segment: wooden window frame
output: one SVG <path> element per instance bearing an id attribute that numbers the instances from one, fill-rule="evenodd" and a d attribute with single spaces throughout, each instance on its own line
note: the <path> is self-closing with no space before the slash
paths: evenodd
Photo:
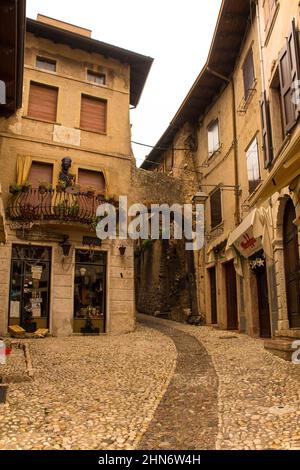
<path id="1" fill-rule="evenodd" d="M 254 87 L 256 82 L 256 74 L 254 61 L 254 57 L 253 44 L 252 44 L 247 53 L 244 60 L 242 67 L 243 78 L 244 90 L 244 99 L 246 103 L 250 98 L 251 96 L 251 91 Z M 246 66 L 250 57 L 251 57 L 251 61 L 253 72 L 253 79 L 251 85 L 249 82 L 249 87 L 247 90 L 246 76 L 247 78 L 246 67 Z"/>
<path id="2" fill-rule="evenodd" d="M 42 70 L 49 73 L 56 73 L 57 71 L 57 61 L 52 59 L 47 58 L 43 56 L 36 56 L 36 68 L 40 70 Z M 46 68 L 41 67 L 38 65 L 38 61 L 54 65 L 54 70 L 50 70 Z"/>
<path id="3" fill-rule="evenodd" d="M 263 146 L 262 146 L 264 157 L 264 166 L 266 170 L 271 164 L 274 158 L 272 135 L 271 121 L 270 112 L 269 102 L 267 98 L 266 91 L 264 91 L 261 98 L 260 103 L 261 114 L 262 128 L 262 134 Z"/>
<path id="4" fill-rule="evenodd" d="M 221 147 L 220 130 L 220 123 L 219 118 L 217 118 L 210 122 L 211 123 L 207 126 L 207 130 L 208 148 L 208 159 L 210 159 L 219 151 Z M 213 149 L 213 150 L 211 153 L 209 146 L 209 135 L 212 130 L 216 125 L 218 132 L 218 147 Z"/>
<path id="5" fill-rule="evenodd" d="M 249 194 L 252 195 L 257 189 L 261 183 L 262 179 L 261 178 L 262 173 L 261 170 L 260 159 L 259 146 L 258 131 L 253 138 L 251 140 L 245 151 L 246 155 L 247 172 L 248 184 Z M 251 183 L 251 182 L 249 178 L 249 168 L 248 163 L 249 155 L 249 151 L 254 142 L 255 141 L 256 141 L 257 155 L 257 159 L 259 174 L 259 180 L 257 180 L 257 183 L 254 188 L 254 183 L 252 188 Z"/>
<path id="6" fill-rule="evenodd" d="M 106 73 L 96 72 L 90 69 L 87 69 L 86 73 L 87 81 L 91 84 L 98 86 L 106 86 L 107 78 Z M 89 75 L 96 77 L 103 77 L 104 81 L 103 83 L 99 83 L 95 80 L 96 81 L 92 80 L 89 79 Z"/>

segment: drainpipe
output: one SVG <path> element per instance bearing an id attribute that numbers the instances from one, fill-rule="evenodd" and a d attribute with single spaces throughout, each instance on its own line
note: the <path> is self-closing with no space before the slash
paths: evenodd
<path id="1" fill-rule="evenodd" d="M 232 107 L 233 129 L 233 140 L 234 162 L 234 167 L 235 189 L 235 223 L 237 227 L 241 221 L 240 212 L 240 200 L 239 177 L 238 155 L 237 138 L 237 133 L 236 110 L 236 101 L 234 81 L 233 77 L 230 79 L 219 73 L 213 70 L 209 67 L 207 67 L 207 71 L 213 75 L 221 79 L 227 83 L 231 84 L 232 90 Z"/>

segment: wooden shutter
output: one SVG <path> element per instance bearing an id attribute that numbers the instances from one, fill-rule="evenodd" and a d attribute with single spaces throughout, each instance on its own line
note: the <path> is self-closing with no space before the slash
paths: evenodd
<path id="1" fill-rule="evenodd" d="M 102 133 L 106 133 L 106 125 L 107 105 L 106 101 L 95 98 L 82 95 L 81 112 L 81 123 L 80 127 L 83 129 L 94 131 Z"/>
<path id="2" fill-rule="evenodd" d="M 255 79 L 254 69 L 253 56 L 253 52 L 252 48 L 251 48 L 246 57 L 243 67 L 244 90 L 245 95 L 245 99 L 247 99 L 249 95 Z"/>
<path id="3" fill-rule="evenodd" d="M 59 89 L 38 84 L 31 83 L 30 87 L 29 102 L 28 111 L 28 115 L 35 118 L 53 122 L 56 122 L 57 116 L 57 108 L 58 90 Z"/>
<path id="4" fill-rule="evenodd" d="M 299 55 L 299 36 L 298 32 L 296 28 L 295 19 L 293 19 L 292 24 L 291 30 L 288 37 L 288 49 L 290 58 L 291 70 L 292 92 L 296 91 L 295 90 L 295 86 L 298 87 L 299 85 L 298 83 L 300 79 L 300 69 L 299 64 L 300 60 Z M 294 103 L 295 108 L 296 118 L 297 120 L 300 110 L 300 102 L 297 104 Z"/>
<path id="5" fill-rule="evenodd" d="M 45 183 L 52 184 L 53 170 L 53 166 L 52 164 L 48 164 L 37 162 L 33 162 L 31 168 L 29 176 L 29 181 L 34 189 L 38 188 L 40 183 Z"/>
<path id="6" fill-rule="evenodd" d="M 99 172 L 81 169 L 79 169 L 78 176 L 78 182 L 80 185 L 84 190 L 90 187 L 94 188 L 97 194 L 105 194 L 105 179 L 103 173 Z"/>
<path id="7" fill-rule="evenodd" d="M 222 214 L 221 193 L 221 189 L 217 189 L 210 197 L 211 215 L 211 227 L 214 228 L 221 224 L 222 222 Z"/>
<path id="8" fill-rule="evenodd" d="M 260 102 L 261 112 L 262 128 L 263 144 L 264 162 L 265 168 L 268 168 L 273 159 L 272 137 L 271 128 L 270 115 L 269 106 L 269 102 L 267 101 L 266 92 L 264 91 Z"/>
<path id="9" fill-rule="evenodd" d="M 293 103 L 293 85 L 295 81 L 299 80 L 300 76 L 299 71 L 299 42 L 298 35 L 295 24 L 295 20 L 293 20 L 292 27 L 287 39 L 286 45 L 282 50 L 279 56 L 279 66 L 280 82 L 282 106 L 285 133 L 289 133 L 296 123 L 298 115 L 300 110 L 300 106 Z"/>

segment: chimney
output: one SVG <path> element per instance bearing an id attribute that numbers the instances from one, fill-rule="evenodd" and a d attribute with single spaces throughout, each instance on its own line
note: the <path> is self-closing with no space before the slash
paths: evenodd
<path id="1" fill-rule="evenodd" d="M 87 37 L 91 38 L 92 32 L 91 30 L 74 25 L 55 19 L 39 14 L 37 16 L 37 21 L 46 24 L 74 33 Z"/>

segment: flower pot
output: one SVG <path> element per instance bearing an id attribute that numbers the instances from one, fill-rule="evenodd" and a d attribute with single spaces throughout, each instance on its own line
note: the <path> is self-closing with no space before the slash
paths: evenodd
<path id="1" fill-rule="evenodd" d="M 0 403 L 4 404 L 6 403 L 8 388 L 9 387 L 8 384 L 4 384 L 0 383 Z"/>

